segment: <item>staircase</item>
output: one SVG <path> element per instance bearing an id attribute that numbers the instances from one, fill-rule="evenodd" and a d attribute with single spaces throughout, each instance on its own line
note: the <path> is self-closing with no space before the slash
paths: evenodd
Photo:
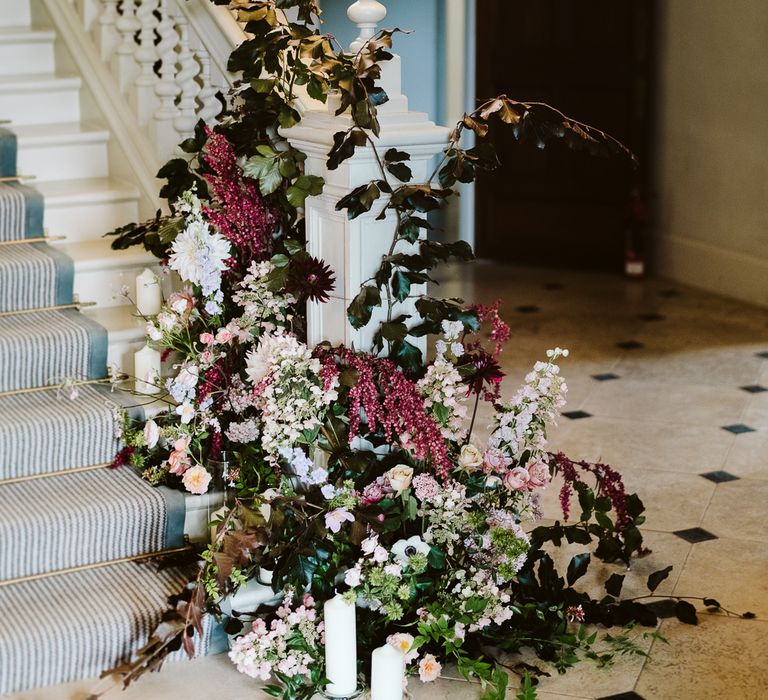
<path id="1" fill-rule="evenodd" d="M 182 493 L 150 487 L 129 468 L 108 469 L 119 446 L 113 415 L 123 407 L 138 416 L 131 396 L 112 391 L 106 378 L 108 362 L 130 373 L 132 353 L 143 343 L 143 326 L 119 292 L 124 284 L 132 290 L 137 272 L 157 262 L 141 249 L 113 252 L 103 234 L 115 227 L 153 215 L 158 205 L 154 172 L 172 151 L 189 120 L 153 129 L 148 111 L 145 130 L 129 109 L 136 97 L 126 79 L 136 80 L 137 12 L 142 3 L 86 0 L 0 0 L 0 429 L 0 694 L 91 677 L 129 658 L 160 619 L 169 595 L 178 593 L 186 580 L 176 568 L 159 570 L 151 555 L 181 547 L 190 516 L 205 529 L 204 507 L 188 508 Z M 157 22 L 170 17 L 166 0 L 146 1 L 142 22 Z M 75 399 L 58 387 L 66 377 L 85 381 Z M 131 53 L 118 54 L 120 32 L 131 40 Z M 197 646 L 205 654 L 211 640 L 207 637 Z M 17 181 L 17 172 L 35 179 Z M 145 12 L 150 5 L 156 9 L 148 20 Z M 152 90 L 161 78 L 153 74 Z M 177 46 L 166 41 L 166 52 Z"/>

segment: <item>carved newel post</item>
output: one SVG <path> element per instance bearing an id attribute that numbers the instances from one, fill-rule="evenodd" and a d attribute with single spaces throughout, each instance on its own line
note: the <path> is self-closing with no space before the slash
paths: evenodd
<path id="1" fill-rule="evenodd" d="M 316 103 L 317 109 L 308 109 L 297 126 L 280 131 L 294 146 L 307 154 L 306 169 L 308 174 L 322 176 L 325 180 L 324 194 L 306 199 L 306 221 L 309 252 L 327 262 L 336 274 L 336 287 L 329 302 L 321 305 L 310 301 L 308 309 L 308 341 L 310 345 L 326 340 L 336 344 L 342 342 L 359 350 L 370 350 L 372 337 L 380 322 L 386 319 L 386 310 L 379 307 L 370 323 L 357 331 L 348 322 L 346 309 L 364 282 L 371 278 L 390 249 L 397 221 L 391 210 L 384 220 L 376 220 L 387 199 L 378 200 L 371 211 L 350 221 L 346 211 L 336 211 L 335 206 L 340 198 L 356 187 L 382 177 L 371 147 L 358 147 L 353 157 L 345 161 L 335 170 L 327 170 L 326 161 L 336 132 L 348 130 L 353 122 L 348 113 L 335 117 L 333 107 Z M 434 156 L 442 150 L 448 140 L 449 130 L 430 121 L 427 114 L 409 111 L 407 98 L 401 92 L 401 59 L 396 55 L 393 60 L 383 63 L 381 85 L 390 100 L 378 108 L 381 133 L 376 142 L 380 154 L 393 147 L 410 153 L 414 184 L 425 181 L 431 171 Z M 386 15 L 386 7 L 375 0 L 358 0 L 349 7 L 348 16 L 359 28 L 359 36 L 350 46 L 351 53 L 356 53 L 377 33 L 377 25 Z M 393 315 L 410 314 L 409 326 L 416 325 L 415 299 L 426 292 L 425 285 L 413 285 L 409 299 L 395 307 Z M 411 252 L 412 245 L 400 240 L 394 252 Z M 408 339 L 425 351 L 427 339 Z M 390 176 L 393 186 L 399 184 Z"/>

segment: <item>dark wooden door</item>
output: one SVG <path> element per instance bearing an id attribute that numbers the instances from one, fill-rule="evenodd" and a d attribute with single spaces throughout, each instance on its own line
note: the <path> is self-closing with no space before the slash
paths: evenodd
<path id="1" fill-rule="evenodd" d="M 641 160 L 641 167 L 634 171 L 624 160 L 592 157 L 584 152 L 571 151 L 562 143 L 554 140 L 544 151 L 517 143 L 509 129 L 494 126 L 491 135 L 502 162 L 501 169 L 482 175 L 478 181 L 476 216 L 478 255 L 523 264 L 583 269 L 622 270 L 624 253 L 624 236 L 632 187 L 639 184 L 646 194 L 650 188 L 651 97 L 654 60 L 654 0 L 477 0 L 477 99 L 504 93 L 516 99 L 545 101 L 576 119 L 607 131 L 631 147 Z"/>

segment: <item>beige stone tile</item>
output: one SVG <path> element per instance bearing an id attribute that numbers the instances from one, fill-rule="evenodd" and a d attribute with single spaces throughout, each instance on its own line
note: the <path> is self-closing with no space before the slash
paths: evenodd
<path id="1" fill-rule="evenodd" d="M 570 421 L 563 418 L 555 439 L 551 440 L 553 449 L 562 450 L 571 457 L 607 463 L 620 471 L 629 468 L 685 472 L 697 474 L 722 468 L 735 437 L 718 427 L 687 425 L 676 425 L 672 429 L 667 423 L 634 421 L 595 416 L 588 419 Z"/>
<path id="2" fill-rule="evenodd" d="M 667 421 L 671 424 L 681 424 L 717 427 L 738 422 L 748 402 L 748 396 L 737 388 L 724 391 L 722 387 L 632 380 L 605 382 L 593 392 L 583 406 L 584 410 L 598 416 L 619 418 L 635 421 Z M 670 431 L 674 431 L 674 425 L 670 425 Z"/>
<path id="3" fill-rule="evenodd" d="M 700 525 L 718 536 L 740 540 L 750 540 L 760 542 L 768 542 L 768 511 L 765 506 L 768 501 L 768 482 L 743 479 L 718 485 Z"/>
<path id="4" fill-rule="evenodd" d="M 688 346 L 687 342 L 677 351 L 669 353 L 670 342 L 657 334 L 649 344 L 649 350 L 636 353 L 627 353 L 617 364 L 616 373 L 627 379 L 688 383 L 723 385 L 731 388 L 755 383 L 759 377 L 762 360 L 755 355 L 752 349 L 735 347 Z"/>
<path id="5" fill-rule="evenodd" d="M 651 650 L 651 657 L 640 675 L 635 691 L 649 700 L 764 700 L 768 695 L 768 657 L 766 653 L 765 640 L 768 633 L 768 626 L 765 622 L 704 616 L 698 626 L 685 625 L 674 620 L 663 621 L 660 631 L 670 644 L 655 642 Z"/>
<path id="6" fill-rule="evenodd" d="M 621 471 L 627 492 L 637 492 L 646 507 L 647 520 L 644 527 L 649 530 L 668 532 L 699 526 L 716 485 L 698 475 L 664 471 L 635 469 L 629 470 L 625 469 Z"/>
<path id="7" fill-rule="evenodd" d="M 643 656 L 619 658 L 611 668 L 602 669 L 589 662 L 583 662 L 568 670 L 567 674 L 559 675 L 553 671 L 551 678 L 542 678 L 539 687 L 541 691 L 571 695 L 586 694 L 590 698 L 597 698 L 631 691 L 635 686 L 645 660 Z M 650 630 L 637 630 L 632 633 L 638 646 L 647 651 L 651 648 L 652 640 L 643 637 Z M 606 632 L 602 630 L 598 634 L 598 639 Z"/>
<path id="8" fill-rule="evenodd" d="M 742 434 L 735 437 L 724 467 L 725 470 L 737 476 L 754 479 L 768 480 L 768 430 L 761 430 L 756 432 Z"/>
<path id="9" fill-rule="evenodd" d="M 675 595 L 688 596 L 704 596 L 714 598 L 727 608 L 740 614 L 749 610 L 763 619 L 768 618 L 768 544 L 723 538 L 694 544 L 674 589 Z"/>
<path id="10" fill-rule="evenodd" d="M 768 392 L 758 393 L 750 396 L 747 406 L 742 418 L 742 422 L 751 427 L 761 429 L 768 429 Z"/>

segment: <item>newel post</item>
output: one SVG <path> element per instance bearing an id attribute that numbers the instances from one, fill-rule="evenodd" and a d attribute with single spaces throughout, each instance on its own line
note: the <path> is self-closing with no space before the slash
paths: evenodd
<path id="1" fill-rule="evenodd" d="M 329 302 L 322 304 L 308 302 L 308 341 L 310 345 L 326 340 L 334 344 L 342 342 L 359 350 L 370 350 L 373 333 L 386 315 L 386 310 L 378 308 L 368 326 L 357 330 L 348 323 L 346 308 L 359 291 L 362 284 L 371 278 L 390 249 L 397 222 L 395 214 L 389 212 L 384 220 L 376 220 L 387 199 L 379 199 L 370 212 L 350 221 L 346 211 L 336 211 L 335 206 L 340 198 L 356 187 L 382 177 L 371 147 L 358 147 L 353 157 L 345 161 L 334 171 L 326 167 L 327 155 L 333 144 L 333 135 L 352 126 L 350 114 L 335 115 L 332 107 L 317 103 L 317 109 L 307 110 L 298 126 L 280 131 L 294 147 L 307 153 L 306 172 L 325 178 L 324 194 L 306 199 L 305 207 L 308 250 L 331 266 L 336 275 L 336 287 Z M 383 65 L 381 85 L 390 100 L 378 108 L 381 133 L 376 142 L 380 154 L 393 147 L 410 153 L 414 183 L 424 182 L 430 174 L 434 156 L 442 150 L 448 140 L 449 130 L 430 121 L 427 114 L 409 111 L 407 98 L 401 92 L 401 59 L 397 56 Z M 349 49 L 355 54 L 377 33 L 377 25 L 386 15 L 386 7 L 376 0 L 358 0 L 349 7 L 348 16 L 360 29 L 359 35 Z M 426 292 L 426 285 L 413 285 L 409 299 L 395 307 L 394 315 L 410 314 L 409 326 L 417 324 L 414 299 Z M 412 245 L 400 240 L 395 252 L 411 252 Z M 408 339 L 426 352 L 426 339 Z M 400 184 L 390 175 L 392 186 Z"/>

